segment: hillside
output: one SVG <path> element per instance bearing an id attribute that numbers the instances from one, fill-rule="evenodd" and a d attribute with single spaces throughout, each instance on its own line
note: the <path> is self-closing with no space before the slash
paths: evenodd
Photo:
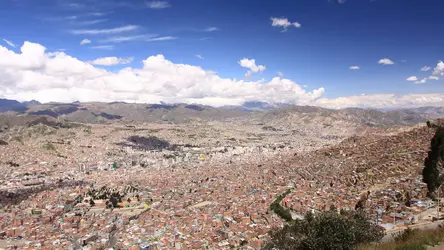
<path id="1" fill-rule="evenodd" d="M 317 180 L 321 176 L 330 178 L 323 179 L 323 182 L 329 182 L 346 183 L 346 185 L 356 187 L 362 190 L 371 186 L 377 183 L 385 183 L 390 177 L 399 178 L 420 175 L 423 167 L 423 163 L 430 146 L 430 141 L 436 131 L 429 128 L 424 124 L 405 131 L 391 135 L 374 134 L 360 137 L 351 137 L 337 145 L 317 150 L 305 155 L 298 156 L 292 160 L 292 165 L 301 166 L 297 171 L 305 170 L 303 176 L 307 177 L 305 173 L 316 173 L 311 176 Z M 444 125 L 444 119 L 439 119 L 435 123 L 442 126 Z M 312 163 L 308 166 L 307 167 L 307 163 Z"/>

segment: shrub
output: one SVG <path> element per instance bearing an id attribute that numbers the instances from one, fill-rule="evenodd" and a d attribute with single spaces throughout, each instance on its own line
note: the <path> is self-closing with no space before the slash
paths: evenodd
<path id="1" fill-rule="evenodd" d="M 371 222 L 367 215 L 361 212 L 351 211 L 343 211 L 339 214 L 333 211 L 325 212 L 315 215 L 308 213 L 303 220 L 297 220 L 281 229 L 271 233 L 271 242 L 265 246 L 265 249 L 296 250 L 314 250 L 341 249 L 345 250 L 350 249 L 354 249 L 357 245 L 380 241 L 384 235 L 384 231 Z"/>
<path id="2" fill-rule="evenodd" d="M 418 229 L 414 229 L 408 228 L 406 230 L 398 232 L 394 234 L 393 235 L 395 242 L 404 242 L 406 241 L 415 235 L 418 231 Z"/>
<path id="3" fill-rule="evenodd" d="M 43 148 L 47 150 L 54 151 L 56 150 L 55 146 L 51 143 L 47 143 L 43 145 Z"/>

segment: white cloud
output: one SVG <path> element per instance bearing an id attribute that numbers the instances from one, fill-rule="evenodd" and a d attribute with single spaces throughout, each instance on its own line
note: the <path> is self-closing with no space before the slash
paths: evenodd
<path id="1" fill-rule="evenodd" d="M 280 18 L 271 17 L 270 19 L 272 22 L 272 26 L 275 27 L 282 27 L 284 32 L 285 31 L 286 31 L 288 27 L 293 26 L 297 28 L 300 28 L 301 26 L 301 24 L 297 22 L 293 22 L 293 23 L 288 20 L 289 19 L 284 17 Z"/>
<path id="2" fill-rule="evenodd" d="M 93 20 L 83 21 L 75 22 L 75 24 L 84 25 L 91 25 L 101 23 L 106 21 L 109 19 L 95 19 L 97 20 Z"/>
<path id="3" fill-rule="evenodd" d="M 109 34 L 113 34 L 131 31 L 137 30 L 138 28 L 138 26 L 134 25 L 126 25 L 128 26 L 124 26 L 108 29 L 88 29 L 72 30 L 71 33 L 74 34 L 79 35 L 81 34 L 86 35 L 90 35 Z"/>
<path id="4" fill-rule="evenodd" d="M 136 41 L 151 38 L 157 36 L 155 34 L 151 35 L 140 35 L 128 36 L 124 36 L 110 37 L 99 41 L 105 43 L 109 42 L 118 43 L 132 41 Z"/>
<path id="5" fill-rule="evenodd" d="M 167 103 L 196 103 L 216 106 L 229 105 L 239 105 L 247 101 L 253 101 L 278 102 L 301 105 L 312 105 L 333 108 L 358 107 L 372 107 L 376 108 L 395 107 L 444 106 L 444 94 L 424 94 L 406 95 L 386 94 L 349 96 L 332 99 L 322 97 L 325 91 L 323 87 L 308 92 L 293 80 L 276 77 L 268 81 L 245 81 L 219 77 L 215 72 L 205 70 L 199 67 L 185 64 L 177 64 L 165 59 L 163 55 L 151 56 L 144 60 L 142 66 L 137 68 L 126 67 L 118 71 L 109 71 L 80 60 L 61 52 L 47 52 L 44 46 L 35 43 L 25 42 L 21 48 L 21 52 L 17 53 L 0 45 L 0 98 L 7 98 L 22 101 L 34 99 L 43 102 L 55 101 L 62 102 L 70 102 L 78 100 L 82 102 L 95 101 L 109 102 L 116 101 L 143 103 L 159 103 L 163 101 Z M 254 69 L 256 65 L 258 72 L 260 67 L 247 59 L 249 67 Z"/>
<path id="6" fill-rule="evenodd" d="M 358 66 L 350 66 L 349 69 L 352 70 L 358 70 L 361 68 Z"/>
<path id="7" fill-rule="evenodd" d="M 146 35 L 122 36 L 112 37 L 110 37 L 99 41 L 99 42 L 104 43 L 117 43 L 135 41 L 144 41 L 148 42 L 159 41 L 164 41 L 177 39 L 177 37 L 167 36 L 159 37 L 155 34 L 148 34 Z"/>
<path id="8" fill-rule="evenodd" d="M 34 99 L 44 102 L 52 101 L 69 102 L 77 100 L 84 101 L 101 101 L 105 102 L 116 101 L 136 102 L 141 103 L 177 102 L 206 104 L 218 106 L 223 105 L 241 104 L 246 101 L 260 100 L 268 102 L 282 102 L 298 104 L 307 104 L 312 103 L 323 95 L 325 89 L 321 88 L 309 92 L 303 89 L 293 81 L 276 77 L 267 82 L 253 81 L 246 81 L 223 78 L 211 71 L 207 71 L 199 67 L 185 64 L 177 64 L 165 59 L 163 55 L 150 56 L 143 61 L 143 66 L 139 68 L 127 67 L 115 72 L 95 67 L 91 64 L 81 61 L 62 52 L 48 53 L 42 45 L 27 42 L 23 45 L 21 55 L 0 46 L 0 97 L 22 100 Z M 247 65 L 253 70 L 258 71 L 263 70 L 263 66 L 254 66 L 253 64 Z"/>
<path id="9" fill-rule="evenodd" d="M 431 67 L 427 66 L 423 66 L 425 67 L 421 68 L 421 71 L 427 72 L 427 71 L 431 70 Z"/>
<path id="10" fill-rule="evenodd" d="M 239 65 L 245 68 L 249 69 L 245 75 L 245 76 L 248 80 L 252 75 L 252 73 L 256 73 L 264 71 L 267 68 L 263 65 L 256 65 L 255 59 L 250 59 L 244 58 L 239 61 L 238 62 Z"/>
<path id="11" fill-rule="evenodd" d="M 3 38 L 2 40 L 7 44 L 12 47 L 15 48 L 16 46 L 14 43 L 9 40 Z"/>
<path id="12" fill-rule="evenodd" d="M 13 69 L 15 70 L 26 69 L 32 70 L 37 69 L 37 70 L 43 68 L 46 60 L 45 49 L 42 45 L 28 42 L 25 42 L 21 48 L 21 54 L 17 54 L 14 52 L 7 49 L 6 47 L 0 46 L 0 70 Z M 1 76 L 0 81 L 2 81 Z"/>
<path id="13" fill-rule="evenodd" d="M 102 45 L 98 46 L 94 46 L 90 47 L 92 49 L 101 49 L 110 50 L 114 49 L 114 45 Z"/>
<path id="14" fill-rule="evenodd" d="M 92 41 L 88 39 L 83 39 L 80 43 L 80 45 L 90 44 Z"/>
<path id="15" fill-rule="evenodd" d="M 439 80 L 439 77 L 437 76 L 429 76 L 429 78 L 427 79 L 432 80 Z"/>
<path id="16" fill-rule="evenodd" d="M 146 4 L 148 8 L 157 9 L 161 9 L 171 7 L 171 5 L 166 1 L 153 1 L 151 2 L 147 2 Z"/>
<path id="17" fill-rule="evenodd" d="M 76 3 L 68 3 L 67 6 L 73 8 L 81 8 L 86 7 L 82 4 Z"/>
<path id="18" fill-rule="evenodd" d="M 93 16 L 94 16 L 98 17 L 103 16 L 107 14 L 103 12 L 90 12 L 92 13 L 88 13 L 88 15 Z"/>
<path id="19" fill-rule="evenodd" d="M 177 39 L 177 37 L 169 36 L 163 36 L 165 37 L 161 37 L 149 38 L 144 41 L 150 42 L 157 41 L 164 41 L 173 40 Z"/>
<path id="20" fill-rule="evenodd" d="M 437 65 L 434 70 L 433 75 L 437 75 L 444 76 L 444 63 L 443 61 L 439 61 Z"/>
<path id="21" fill-rule="evenodd" d="M 418 84 L 422 84 L 426 83 L 427 79 L 428 78 L 423 78 L 423 79 L 419 81 L 419 80 L 414 83 Z"/>
<path id="22" fill-rule="evenodd" d="M 135 59 L 131 57 L 130 58 L 126 58 L 110 57 L 105 57 L 103 58 L 99 58 L 92 61 L 87 62 L 94 65 L 109 66 L 111 66 L 121 64 L 128 64 L 130 63 Z"/>
<path id="23" fill-rule="evenodd" d="M 276 73 L 278 74 L 278 76 L 282 78 L 283 76 L 284 78 L 284 74 L 281 72 Z"/>
<path id="24" fill-rule="evenodd" d="M 209 27 L 207 28 L 203 31 L 210 32 L 216 31 L 220 30 L 216 27 Z"/>
<path id="25" fill-rule="evenodd" d="M 203 60 L 204 58 L 200 55 L 196 55 L 197 58 Z"/>
<path id="26" fill-rule="evenodd" d="M 323 107 L 336 109 L 343 108 L 351 107 L 374 108 L 409 108 L 413 107 L 434 106 L 441 107 L 439 106 L 444 106 L 444 93 L 437 93 L 435 94 L 408 94 L 404 95 L 390 94 L 381 94 L 363 95 L 341 97 L 333 99 L 321 98 L 315 102 L 316 104 Z"/>
<path id="27" fill-rule="evenodd" d="M 418 78 L 415 76 L 411 76 L 406 79 L 408 81 L 418 81 Z"/>
<path id="28" fill-rule="evenodd" d="M 378 63 L 380 64 L 387 65 L 393 65 L 394 63 L 391 59 L 385 58 L 381 59 L 380 59 Z"/>
<path id="29" fill-rule="evenodd" d="M 238 62 L 239 65 L 243 67 L 251 70 L 251 71 L 255 73 L 264 71 L 267 68 L 263 65 L 256 65 L 255 59 L 250 59 L 244 58 L 239 61 Z"/>

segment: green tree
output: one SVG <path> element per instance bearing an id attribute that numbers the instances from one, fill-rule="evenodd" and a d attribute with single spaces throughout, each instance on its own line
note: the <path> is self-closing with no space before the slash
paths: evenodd
<path id="1" fill-rule="evenodd" d="M 435 198 L 435 193 L 438 188 L 443 182 L 443 178 L 440 174 L 440 170 L 442 170 L 442 165 L 444 158 L 444 128 L 435 126 L 436 130 L 437 129 L 435 134 L 431 141 L 431 147 L 429 152 L 427 156 L 424 161 L 424 167 L 422 173 L 423 177 L 423 181 L 427 184 L 428 190 L 428 197 Z"/>
<path id="2" fill-rule="evenodd" d="M 271 241 L 263 249 L 295 250 L 328 250 L 339 249 L 343 250 L 354 249 L 357 245 L 380 241 L 385 234 L 383 230 L 375 225 L 366 214 L 356 211 L 346 211 L 342 210 L 340 214 L 333 211 L 325 212 L 315 215 L 308 213 L 303 220 L 297 220 L 287 225 L 282 230 L 277 230 L 271 233 Z"/>

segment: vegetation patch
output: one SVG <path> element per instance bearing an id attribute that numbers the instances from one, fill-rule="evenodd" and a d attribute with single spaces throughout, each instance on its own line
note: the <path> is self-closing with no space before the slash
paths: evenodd
<path id="1" fill-rule="evenodd" d="M 387 250 L 426 250 L 430 246 L 435 246 L 444 241 L 444 229 L 440 228 L 435 229 L 431 230 L 423 230 L 413 229 L 407 228 L 409 229 L 394 234 L 394 241 L 385 244 L 375 245 L 363 245 L 357 248 L 360 250 L 374 250 L 378 249 Z"/>
<path id="2" fill-rule="evenodd" d="M 280 204 L 285 197 L 289 194 L 290 194 L 291 190 L 289 188 L 286 192 L 278 196 L 274 202 L 270 204 L 270 209 L 283 219 L 288 222 L 292 222 L 293 221 L 292 218 L 290 211 L 281 206 Z"/>
<path id="3" fill-rule="evenodd" d="M 125 142 L 116 144 L 122 146 L 128 146 L 138 150 L 159 150 L 166 149 L 170 148 L 170 143 L 167 141 L 154 136 L 145 137 L 141 136 L 132 136 L 126 139 L 129 143 Z"/>
<path id="4" fill-rule="evenodd" d="M 42 147 L 47 150 L 51 151 L 55 151 L 56 149 L 56 147 L 51 143 L 47 143 L 42 146 Z"/>
<path id="5" fill-rule="evenodd" d="M 373 242 L 379 242 L 385 234 L 382 228 L 375 225 L 365 213 L 354 211 L 347 211 L 343 210 L 339 212 L 335 209 L 330 211 L 316 214 L 307 213 L 303 219 L 299 220 L 295 220 L 283 227 L 283 229 L 271 231 L 271 241 L 263 249 L 296 250 L 329 250 L 334 249 L 349 250 L 354 249 L 361 244 L 369 244 Z"/>

